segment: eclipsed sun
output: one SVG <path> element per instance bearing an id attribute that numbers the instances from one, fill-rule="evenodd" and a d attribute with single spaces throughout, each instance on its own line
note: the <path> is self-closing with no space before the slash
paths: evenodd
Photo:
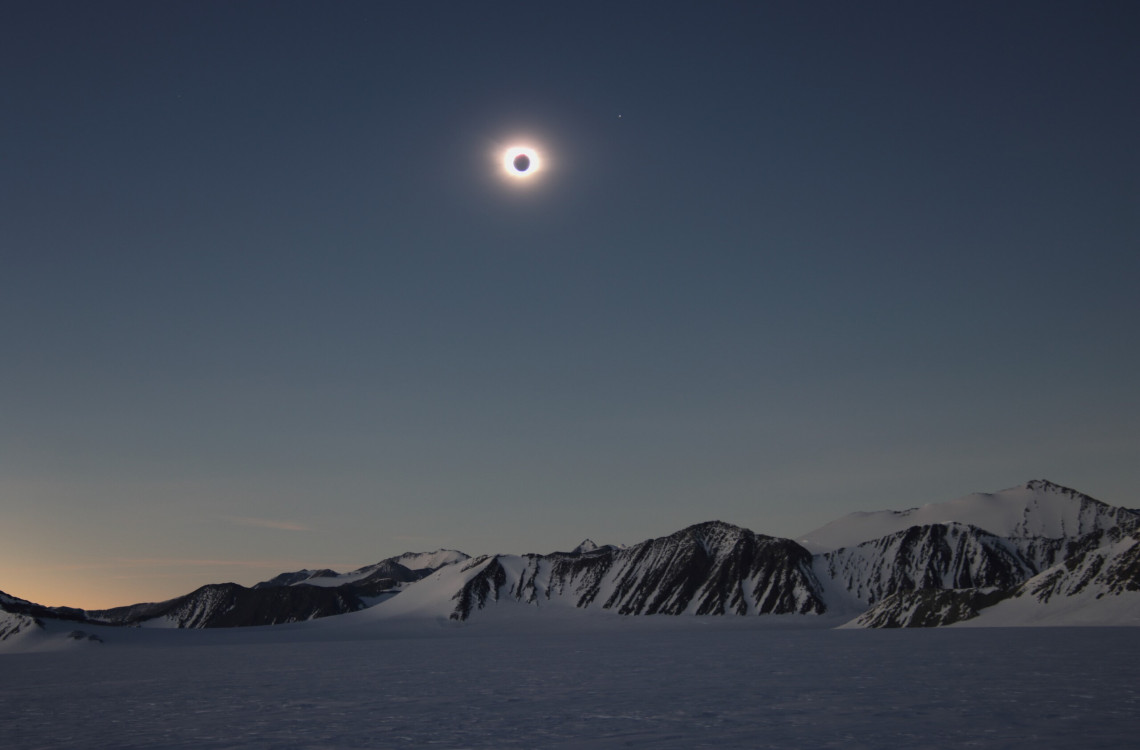
<path id="1" fill-rule="evenodd" d="M 541 164 L 539 156 L 535 149 L 523 146 L 515 146 L 507 149 L 504 155 L 503 164 L 508 175 L 517 178 L 529 178 L 539 171 Z"/>

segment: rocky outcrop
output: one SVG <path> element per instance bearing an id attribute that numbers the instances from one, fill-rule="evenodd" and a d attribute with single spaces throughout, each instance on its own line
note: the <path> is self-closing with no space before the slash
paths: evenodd
<path id="1" fill-rule="evenodd" d="M 206 585 L 187 595 L 163 602 L 88 612 L 89 619 L 96 622 L 121 625 L 151 624 L 157 619 L 177 628 L 205 628 L 268 625 L 300 621 L 360 610 L 367 605 L 356 595 L 339 589 L 303 585 L 263 588 L 248 588 L 232 583 Z"/>
<path id="2" fill-rule="evenodd" d="M 22 614 L 0 610 L 0 642 L 7 640 L 23 633 L 36 630 L 42 630 L 43 624 L 39 619 Z"/>
<path id="3" fill-rule="evenodd" d="M 1011 588 L 1034 575 L 1038 570 L 1021 552 L 1015 544 L 975 527 L 956 523 L 917 526 L 875 540 L 821 555 L 822 568 L 837 586 L 867 604 L 873 604 L 896 593 L 924 589 Z"/>
<path id="4" fill-rule="evenodd" d="M 628 615 L 820 614 L 826 610 L 808 552 L 790 540 L 764 536 L 716 520 L 693 526 L 671 535 L 624 548 L 607 547 L 548 555 L 500 556 L 470 580 L 458 595 L 453 619 L 466 619 L 475 611 L 504 596 L 536 606 L 559 598 L 581 608 L 594 606 Z"/>
<path id="5" fill-rule="evenodd" d="M 1016 597 L 1029 597 L 1041 603 L 1047 603 L 1055 597 L 1071 597 L 1084 594 L 1091 594 L 1097 597 L 1116 596 L 1126 592 L 1140 592 L 1140 541 L 1137 536 L 1119 531 L 1115 533 L 1090 535 L 1082 550 L 1027 581 L 1016 592 Z"/>
<path id="6" fill-rule="evenodd" d="M 844 627 L 871 628 L 920 628 L 944 626 L 977 617 L 981 610 L 997 603 L 1008 596 L 1010 592 L 1000 589 L 922 589 L 896 592 L 884 598 Z"/>

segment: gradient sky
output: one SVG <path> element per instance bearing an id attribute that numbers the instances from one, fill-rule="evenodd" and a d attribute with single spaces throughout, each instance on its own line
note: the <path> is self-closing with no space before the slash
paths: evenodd
<path id="1" fill-rule="evenodd" d="M 99 607 L 170 598 L 209 582 L 253 583 L 301 567 L 353 568 L 407 551 L 453 547 L 472 553 L 568 550 L 581 540 L 632 543 L 714 518 L 789 537 L 856 510 L 903 508 L 1047 478 L 1117 505 L 1140 506 L 1140 44 L 1140 4 L 1129 2 L 720 3 L 66 2 L 6 0 L 0 16 L 0 590 L 45 604 Z M 540 149 L 545 169 L 524 186 L 504 179 L 498 156 L 516 142 Z"/>

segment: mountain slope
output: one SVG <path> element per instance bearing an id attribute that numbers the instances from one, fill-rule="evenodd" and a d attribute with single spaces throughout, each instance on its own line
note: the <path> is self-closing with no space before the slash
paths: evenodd
<path id="1" fill-rule="evenodd" d="M 813 554 L 799 544 L 714 520 L 627 547 L 600 546 L 586 540 L 571 551 L 546 554 L 469 556 L 453 550 L 408 553 L 342 574 L 326 569 L 287 572 L 249 588 L 233 584 L 212 584 L 172 600 L 90 612 L 36 604 L 0 594 L 5 631 L 26 630 L 41 618 L 103 624 L 182 628 L 206 628 L 278 624 L 370 610 L 364 618 L 425 618 L 464 621 L 494 607 L 498 617 L 542 609 L 587 610 L 624 615 L 707 615 L 830 614 L 852 618 L 851 627 L 923 627 L 961 623 L 1003 624 L 1140 623 L 1140 512 L 1111 506 L 1078 492 L 1041 480 L 1013 489 L 900 511 L 854 514 L 813 532 L 811 544 L 836 548 Z M 913 523 L 934 517 L 948 521 Z"/>
<path id="2" fill-rule="evenodd" d="M 1094 531 L 1140 524 L 1140 512 L 1112 506 L 1077 491 L 1043 480 L 1033 480 L 1021 486 L 994 493 L 977 493 L 947 502 L 930 504 L 902 511 L 885 511 L 853 513 L 806 534 L 798 541 L 813 552 L 825 552 L 879 538 L 916 526 L 952 523 L 973 525 L 997 536 L 1009 538 L 1076 538 Z"/>
<path id="3" fill-rule="evenodd" d="M 256 584 L 253 588 L 262 588 L 303 584 L 324 587 L 352 586 L 358 589 L 377 589 L 377 582 L 386 580 L 397 583 L 407 583 L 416 581 L 443 566 L 466 560 L 470 557 L 460 551 L 442 549 L 432 552 L 406 553 L 342 574 L 328 569 L 304 570 L 281 574 L 269 580 Z"/>
<path id="4" fill-rule="evenodd" d="M 300 621 L 360 610 L 366 606 L 365 602 L 350 592 L 304 585 L 266 588 L 248 588 L 232 583 L 206 585 L 184 596 L 158 603 L 134 605 L 106 610 L 88 611 L 87 615 L 93 622 L 123 625 L 144 625 L 150 627 L 204 628 L 266 625 Z"/>
<path id="5" fill-rule="evenodd" d="M 826 610 L 808 552 L 790 540 L 764 536 L 723 522 L 708 522 L 626 548 L 605 547 L 583 552 L 517 556 L 495 556 L 455 594 L 456 606 L 450 617 L 465 620 L 475 611 L 504 598 L 538 606 L 558 601 L 579 608 L 595 606 L 627 615 L 658 614 L 820 614 Z"/>
<path id="6" fill-rule="evenodd" d="M 886 597 L 841 628 L 890 628 L 939 627 L 964 621 L 977 617 L 982 610 L 996 604 L 1008 596 L 1008 592 L 998 589 L 971 588 L 967 589 L 934 589 L 900 590 Z"/>
<path id="7" fill-rule="evenodd" d="M 1029 550 L 1047 550 L 1062 561 L 1054 565 L 1037 567 L 1030 556 L 1020 555 L 1021 580 L 1009 584 L 1009 578 L 1019 576 L 1019 569 L 1010 565 L 1001 575 L 965 580 L 959 578 L 900 585 L 889 591 L 881 585 L 887 581 L 869 574 L 882 597 L 866 597 L 871 606 L 844 627 L 929 627 L 964 623 L 987 626 L 1102 624 L 1107 625 L 1140 625 L 1140 543 L 1136 533 L 1123 526 L 1111 529 L 1093 531 L 1076 539 L 1002 539 L 993 537 L 985 542 L 1003 544 L 1005 553 L 1014 554 L 1027 541 Z M 877 547 L 878 543 L 865 543 L 855 548 L 839 550 L 817 558 L 847 560 L 852 554 Z"/>
<path id="8" fill-rule="evenodd" d="M 83 610 L 67 607 L 50 607 L 38 604 L 0 592 L 0 612 L 5 612 L 27 616 L 34 619 L 39 618 L 50 618 L 69 621 L 80 622 L 87 621 L 86 614 Z"/>
<path id="9" fill-rule="evenodd" d="M 835 583 L 829 589 L 842 589 L 864 604 L 873 604 L 898 592 L 922 589 L 1010 588 L 1033 576 L 1038 571 L 1011 542 L 972 526 L 953 523 L 917 526 L 870 541 L 817 556 L 816 572 L 831 579 Z"/>
<path id="10" fill-rule="evenodd" d="M 1001 602 L 979 613 L 977 618 L 962 624 L 979 626 L 1072 625 L 1140 625 L 1140 535 L 1117 531 L 1101 535 L 1089 535 L 1086 549 L 1047 569 L 1026 581 Z"/>
<path id="11" fill-rule="evenodd" d="M 37 619 L 27 615 L 0 610 L 0 641 L 12 639 L 19 635 L 42 629 L 42 624 Z"/>

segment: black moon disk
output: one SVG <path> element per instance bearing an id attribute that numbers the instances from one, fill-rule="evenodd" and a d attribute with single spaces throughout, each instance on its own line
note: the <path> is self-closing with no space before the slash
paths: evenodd
<path id="1" fill-rule="evenodd" d="M 523 152 L 514 157 L 513 162 L 514 169 L 519 172 L 525 172 L 530 168 L 531 160 L 529 156 Z"/>

